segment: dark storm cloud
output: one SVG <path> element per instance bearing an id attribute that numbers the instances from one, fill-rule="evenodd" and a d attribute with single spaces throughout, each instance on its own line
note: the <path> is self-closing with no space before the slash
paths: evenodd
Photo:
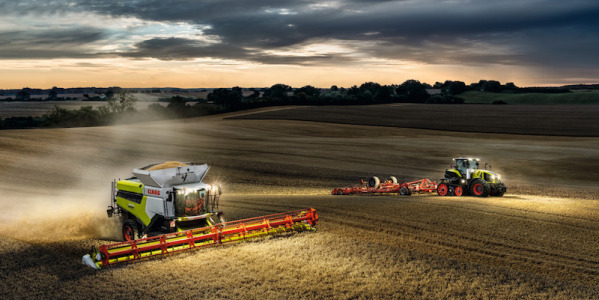
<path id="1" fill-rule="evenodd" d="M 246 60 L 275 64 L 349 63 L 355 60 L 351 55 L 324 53 L 305 56 L 289 55 L 267 55 L 272 51 L 283 50 L 288 51 L 315 41 L 348 41 L 345 45 L 363 57 L 411 60 L 432 64 L 519 64 L 599 67 L 595 54 L 599 49 L 599 39 L 595 34 L 599 28 L 599 2 L 582 0 L 564 1 L 555 0 L 461 1 L 379 1 L 358 0 L 344 1 L 235 0 L 117 1 L 74 0 L 70 1 L 52 1 L 42 5 L 35 1 L 5 2 L 0 5 L 1 11 L 15 11 L 22 14 L 53 13 L 64 10 L 94 12 L 102 15 L 134 17 L 144 20 L 168 22 L 183 22 L 202 26 L 203 34 L 218 36 L 220 44 L 203 44 L 174 34 L 172 38 L 157 37 L 135 44 L 133 49 L 116 54 L 121 56 L 138 58 L 149 57 L 166 60 L 182 60 L 205 57 Z"/>
<path id="2" fill-rule="evenodd" d="M 25 31 L 14 31 L 0 32 L 0 58 L 17 59 L 40 58 L 73 58 L 90 57 L 95 56 L 86 49 L 87 44 L 102 40 L 106 37 L 102 31 L 94 28 L 84 27 L 73 29 L 41 29 Z"/>
<path id="3" fill-rule="evenodd" d="M 204 57 L 222 59 L 240 59 L 272 64 L 287 64 L 310 65 L 335 62 L 339 63 L 343 62 L 347 63 L 353 60 L 348 57 L 327 55 L 295 56 L 273 57 L 265 54 L 261 51 L 253 51 L 232 45 L 220 43 L 218 44 L 208 44 L 189 39 L 179 38 L 156 38 L 135 44 L 135 51 L 117 54 L 121 56 L 135 58 L 145 58 L 150 57 L 165 60 L 187 60 L 198 57 Z"/>

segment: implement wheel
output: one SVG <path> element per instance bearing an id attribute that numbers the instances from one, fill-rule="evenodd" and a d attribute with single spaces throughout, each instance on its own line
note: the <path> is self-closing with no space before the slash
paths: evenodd
<path id="1" fill-rule="evenodd" d="M 490 187 L 488 183 L 483 180 L 479 178 L 475 178 L 470 184 L 470 193 L 475 196 L 480 197 L 485 197 L 489 196 L 490 192 Z"/>
<path id="2" fill-rule="evenodd" d="M 336 193 L 338 195 L 343 195 L 343 189 L 338 189 Z"/>
<path id="3" fill-rule="evenodd" d="M 368 183 L 369 187 L 378 187 L 380 184 L 380 179 L 378 177 L 374 176 L 370 178 Z"/>
<path id="4" fill-rule="evenodd" d="M 399 191 L 399 194 L 403 196 L 407 196 L 411 195 L 411 190 L 409 188 L 405 187 L 401 187 Z"/>
<path id="5" fill-rule="evenodd" d="M 394 184 L 398 183 L 397 178 L 393 176 L 390 176 L 389 178 L 389 182 L 390 181 Z"/>
<path id="6" fill-rule="evenodd" d="M 443 196 L 447 196 L 449 192 L 449 188 L 448 188 L 447 184 L 443 183 L 441 184 L 439 184 L 437 189 L 438 195 Z"/>

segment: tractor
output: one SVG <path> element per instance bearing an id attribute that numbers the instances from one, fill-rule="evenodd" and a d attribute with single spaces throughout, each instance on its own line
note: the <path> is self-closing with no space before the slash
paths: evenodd
<path id="1" fill-rule="evenodd" d="M 451 165 L 452 169 L 446 169 L 444 178 L 441 181 L 437 188 L 438 194 L 442 196 L 460 196 L 468 194 L 479 197 L 495 196 L 499 197 L 503 196 L 506 191 L 506 187 L 500 175 L 489 170 L 479 169 L 479 158 L 468 158 L 460 157 L 453 159 L 456 165 Z"/>

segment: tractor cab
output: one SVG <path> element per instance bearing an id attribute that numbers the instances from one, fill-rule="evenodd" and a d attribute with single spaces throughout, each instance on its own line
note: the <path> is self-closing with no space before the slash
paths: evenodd
<path id="1" fill-rule="evenodd" d="M 466 179 L 470 179 L 472 174 L 474 171 L 479 169 L 479 159 L 477 158 L 454 158 L 455 163 L 455 169 L 459 171 L 461 177 L 465 177 Z"/>

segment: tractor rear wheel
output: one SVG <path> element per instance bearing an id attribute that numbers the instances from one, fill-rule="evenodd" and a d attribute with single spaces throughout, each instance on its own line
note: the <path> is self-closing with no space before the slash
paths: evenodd
<path id="1" fill-rule="evenodd" d="M 437 191 L 440 196 L 447 196 L 449 192 L 449 188 L 448 188 L 447 184 L 443 183 L 438 185 Z"/>
<path id="2" fill-rule="evenodd" d="M 369 180 L 368 185 L 369 183 L 369 187 L 378 187 L 380 184 L 380 179 L 376 176 L 372 176 Z"/>
<path id="3" fill-rule="evenodd" d="M 470 187 L 469 189 L 471 194 L 478 197 L 485 197 L 489 196 L 490 192 L 490 188 L 489 184 L 480 178 L 476 178 L 470 183 Z"/>
<path id="4" fill-rule="evenodd" d="M 130 219 L 128 219 L 123 223 L 122 232 L 124 241 L 129 241 L 134 240 L 140 238 L 139 229 L 137 225 L 134 220 Z"/>

